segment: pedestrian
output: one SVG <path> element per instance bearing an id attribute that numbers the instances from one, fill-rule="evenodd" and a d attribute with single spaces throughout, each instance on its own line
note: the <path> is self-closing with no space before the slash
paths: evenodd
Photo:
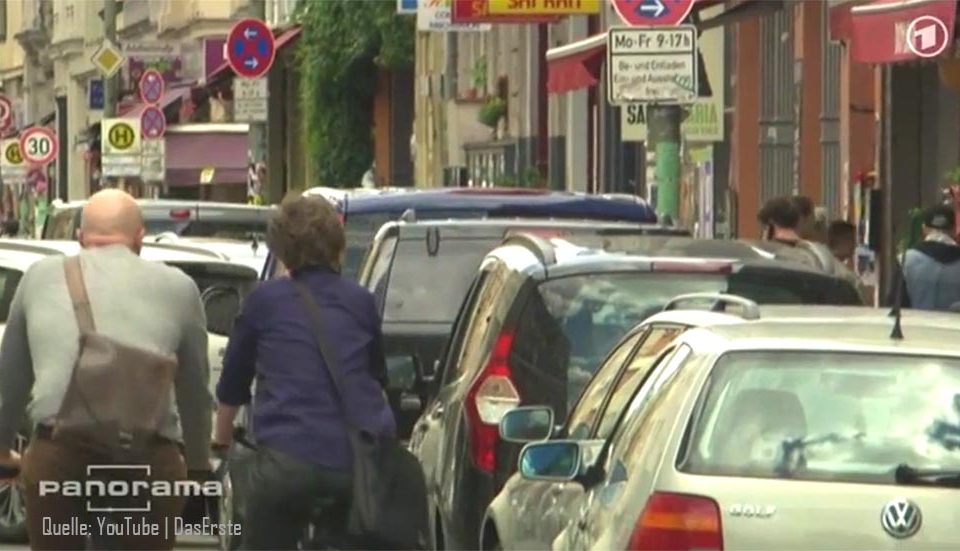
<path id="1" fill-rule="evenodd" d="M 795 197 L 777 197 L 768 201 L 758 213 L 758 219 L 763 229 L 765 240 L 782 245 L 771 252 L 777 257 L 801 263 L 815 269 L 850 282 L 857 288 L 864 302 L 869 302 L 869 297 L 860 279 L 848 268 L 834 257 L 828 248 L 823 244 L 803 239 L 799 232 L 803 219 Z"/>
<path id="2" fill-rule="evenodd" d="M 901 269 L 900 304 L 904 307 L 926 310 L 949 311 L 960 301 L 960 247 L 954 237 L 956 233 L 956 221 L 953 206 L 940 204 L 927 208 L 922 215 L 922 227 L 923 241 L 905 252 Z M 891 303 L 896 302 L 896 294 L 890 297 Z"/>
<path id="3" fill-rule="evenodd" d="M 256 378 L 256 397 L 252 402 L 252 423 L 258 455 L 247 473 L 234 473 L 247 481 L 244 486 L 250 488 L 242 532 L 243 549 L 296 549 L 318 498 L 330 498 L 334 503 L 324 517 L 332 519 L 325 532 L 344 532 L 349 510 L 354 456 L 347 430 L 355 426 L 385 437 L 395 437 L 395 421 L 384 392 L 387 382 L 379 314 L 372 294 L 340 273 L 345 249 L 345 233 L 334 207 L 324 198 L 298 196 L 285 200 L 268 225 L 267 246 L 289 271 L 290 276 L 263 283 L 247 297 L 230 336 L 217 392 L 218 404 L 214 445 L 222 449 L 231 444 L 233 423 L 239 407 L 251 403 L 251 385 Z M 332 365 L 320 349 L 321 336 L 338 347 Z M 311 311 L 323 320 L 323 335 L 319 335 Z M 332 376 L 334 370 L 342 375 L 343 389 Z M 317 310 L 312 311 L 306 301 L 314 301 Z"/>
<path id="4" fill-rule="evenodd" d="M 121 517 L 90 517 L 90 502 L 103 496 L 40 491 L 40 484 L 81 484 L 84 489 L 96 473 L 126 482 L 131 489 L 137 473 L 149 472 L 147 483 L 173 483 L 188 478 L 188 471 L 209 471 L 212 401 L 208 387 L 207 332 L 198 290 L 193 280 L 177 269 L 138 257 L 145 232 L 142 214 L 134 199 L 120 190 L 106 190 L 93 195 L 84 208 L 78 238 L 83 250 L 76 256 L 51 256 L 36 263 L 25 272 L 13 297 L 0 350 L 0 466 L 20 468 L 25 491 L 29 540 L 34 549 L 85 549 L 86 537 L 79 530 L 62 528 L 86 520 L 96 545 L 116 549 L 173 549 L 175 536 L 162 530 L 153 535 L 132 535 L 120 524 L 118 538 L 107 538 L 101 521 L 127 522 Z M 138 506 L 150 511 L 118 514 L 149 526 L 171 525 L 184 506 L 183 498 L 149 495 Z M 28 411 L 32 425 L 29 444 L 22 458 L 10 449 Z M 116 507 L 118 498 L 108 496 L 100 507 Z M 110 465 L 143 465 L 138 469 L 110 467 Z"/>
<path id="5" fill-rule="evenodd" d="M 856 249 L 856 229 L 854 225 L 844 220 L 835 220 L 828 226 L 827 235 L 827 242 L 831 252 L 837 260 L 849 266 L 854 256 Z"/>

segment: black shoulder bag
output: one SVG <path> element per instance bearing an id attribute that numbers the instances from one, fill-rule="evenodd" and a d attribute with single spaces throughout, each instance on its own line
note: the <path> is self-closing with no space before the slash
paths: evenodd
<path id="1" fill-rule="evenodd" d="M 325 333 L 320 309 L 308 288 L 300 282 L 294 282 L 313 323 L 318 347 L 333 381 L 343 407 L 353 454 L 353 483 L 348 525 L 348 535 L 359 539 L 372 548 L 413 550 L 426 549 L 428 542 L 428 533 L 426 485 L 422 469 L 416 457 L 395 438 L 385 438 L 352 424 L 346 411 L 342 372 Z"/>

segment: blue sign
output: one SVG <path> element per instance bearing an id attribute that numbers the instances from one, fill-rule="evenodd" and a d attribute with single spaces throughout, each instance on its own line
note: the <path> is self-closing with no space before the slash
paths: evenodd
<path id="1" fill-rule="evenodd" d="M 227 55 L 229 64 L 237 75 L 247 78 L 257 78 L 264 75 L 269 70 L 273 63 L 275 55 L 275 40 L 272 32 L 265 22 L 255 19 L 244 19 L 234 25 L 227 37 Z"/>
<path id="2" fill-rule="evenodd" d="M 397 0 L 397 12 L 401 14 L 416 14 L 418 7 L 418 0 Z"/>
<path id="3" fill-rule="evenodd" d="M 104 85 L 102 79 L 91 79 L 88 84 L 88 99 L 89 109 L 98 110 L 102 110 L 104 107 Z"/>

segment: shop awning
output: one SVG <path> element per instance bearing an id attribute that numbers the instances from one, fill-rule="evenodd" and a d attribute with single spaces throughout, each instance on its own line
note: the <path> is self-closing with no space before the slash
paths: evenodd
<path id="1" fill-rule="evenodd" d="M 887 63 L 923 59 L 912 52 L 908 46 L 907 30 L 911 23 L 921 17 L 928 17 L 942 22 L 947 34 L 945 38 L 948 44 L 953 42 L 957 5 L 957 0 L 875 0 L 868 2 L 849 2 L 831 7 L 830 16 L 831 39 L 847 42 L 853 61 L 867 63 Z"/>
<path id="2" fill-rule="evenodd" d="M 602 33 L 586 39 L 563 46 L 548 50 L 546 56 L 548 68 L 548 80 L 547 84 L 548 92 L 552 94 L 563 93 L 595 85 L 600 81 L 601 71 L 606 54 L 607 34 Z"/>
<path id="3" fill-rule="evenodd" d="M 183 133 L 169 132 L 165 135 L 166 159 L 166 183 L 171 186 L 195 186 L 201 184 L 201 174 L 204 170 L 213 169 L 213 178 L 208 184 L 239 184 L 246 183 L 248 155 L 248 133 L 233 133 L 199 132 Z"/>
<path id="4" fill-rule="evenodd" d="M 189 96 L 192 91 L 192 87 L 188 85 L 166 90 L 158 104 L 161 109 L 165 110 L 175 103 Z M 139 118 L 147 105 L 142 103 L 138 103 L 131 106 L 127 109 L 121 111 L 118 116 L 125 118 Z"/>

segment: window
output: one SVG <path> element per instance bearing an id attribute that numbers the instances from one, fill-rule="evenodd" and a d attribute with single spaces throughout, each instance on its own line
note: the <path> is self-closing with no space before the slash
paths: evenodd
<path id="1" fill-rule="evenodd" d="M 367 287 L 374 295 L 377 303 L 378 311 L 382 316 L 384 300 L 388 283 L 391 263 L 397 241 L 397 237 L 389 237 L 382 240 L 379 249 L 376 253 L 376 258 L 373 262 Z"/>
<path id="2" fill-rule="evenodd" d="M 598 370 L 597 374 L 587 387 L 570 416 L 568 423 L 568 436 L 573 439 L 582 439 L 588 437 L 612 385 L 621 371 L 624 363 L 629 357 L 639 341 L 647 332 L 640 331 L 631 336 L 610 354 L 607 360 Z"/>
<path id="3" fill-rule="evenodd" d="M 428 254 L 426 240 L 422 238 L 412 239 L 402 239 L 397 245 L 390 273 L 384 308 L 384 322 L 452 323 L 456 317 L 457 311 L 484 256 L 499 243 L 500 239 L 440 239 L 440 245 L 435 255 Z"/>
<path id="4" fill-rule="evenodd" d="M 603 439 L 608 437 L 614 428 L 618 418 L 630 397 L 634 395 L 639 384 L 646 379 L 656 361 L 669 344 L 684 330 L 680 327 L 656 327 L 652 329 L 647 337 L 620 377 L 605 409 L 594 438 Z"/>
<path id="5" fill-rule="evenodd" d="M 717 361 L 701 401 L 679 469 L 701 475 L 799 479 L 835 482 L 892 484 L 898 464 L 922 470 L 960 470 L 960 358 L 818 351 L 753 351 L 727 353 Z"/>
<path id="6" fill-rule="evenodd" d="M 445 356 L 445 371 L 443 375 L 444 385 L 457 380 L 462 373 L 465 348 L 465 342 L 469 335 L 473 336 L 472 341 L 478 338 L 475 334 L 478 330 L 480 311 L 485 309 L 482 300 L 491 297 L 487 282 L 490 277 L 490 270 L 482 270 L 474 280 L 466 298 L 462 303 L 448 346 Z"/>

